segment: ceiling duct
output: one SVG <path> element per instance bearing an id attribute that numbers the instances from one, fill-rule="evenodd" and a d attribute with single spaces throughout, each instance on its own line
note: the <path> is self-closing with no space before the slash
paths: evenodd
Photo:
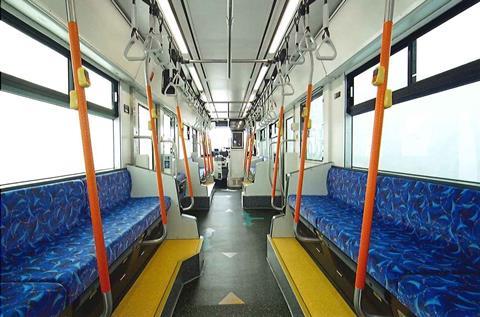
<path id="1" fill-rule="evenodd" d="M 232 55 L 231 47 L 232 45 L 232 39 L 231 35 L 232 35 L 233 14 L 233 0 L 226 0 L 227 2 L 227 27 L 228 39 L 227 60 L 227 78 L 230 79 L 231 77 Z"/>

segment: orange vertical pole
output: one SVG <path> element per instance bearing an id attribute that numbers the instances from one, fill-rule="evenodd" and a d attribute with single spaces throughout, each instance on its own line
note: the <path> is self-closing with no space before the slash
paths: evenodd
<path id="1" fill-rule="evenodd" d="M 206 157 L 205 142 L 204 134 L 202 134 L 202 143 L 203 159 L 204 163 L 205 175 L 207 175 L 209 174 L 208 170 Z"/>
<path id="2" fill-rule="evenodd" d="M 214 161 L 213 159 L 211 139 L 209 135 L 207 135 L 207 138 L 208 142 L 207 141 L 208 146 L 209 156 L 210 166 L 211 172 L 214 172 Z"/>
<path id="3" fill-rule="evenodd" d="M 253 146 L 254 142 L 255 134 L 253 131 L 250 135 L 249 151 L 248 155 L 247 164 L 247 176 L 248 176 L 250 172 L 250 168 L 253 154 Z"/>
<path id="4" fill-rule="evenodd" d="M 248 150 L 250 142 L 250 135 L 251 134 L 247 133 L 247 137 L 245 147 L 244 164 L 244 173 L 246 173 L 246 169 L 248 157 Z"/>
<path id="5" fill-rule="evenodd" d="M 359 255 L 357 265 L 355 284 L 356 289 L 363 289 L 365 285 L 365 281 L 371 230 L 375 197 L 381 142 L 384 112 L 384 105 L 387 86 L 388 72 L 391 48 L 391 39 L 393 24 L 392 20 L 393 12 L 393 3 L 387 0 L 387 7 L 385 20 L 383 26 L 382 43 L 380 55 L 380 66 L 384 68 L 385 73 L 383 83 L 377 88 L 377 92 L 375 106 L 374 124 L 372 138 L 372 143 L 367 181 L 360 242 Z"/>
<path id="6" fill-rule="evenodd" d="M 74 1 L 66 1 L 68 20 L 68 28 L 73 77 L 78 107 L 78 111 L 85 167 L 88 197 L 90 210 L 98 273 L 101 292 L 105 294 L 111 294 L 111 288 L 108 267 L 108 263 L 102 225 L 102 220 L 99 203 L 96 179 L 90 132 L 87 105 L 84 87 L 80 83 L 78 71 L 82 68 L 82 64 L 78 28 L 75 15 Z"/>
<path id="7" fill-rule="evenodd" d="M 176 108 L 176 109 L 178 121 L 178 129 L 181 140 L 182 147 L 184 159 L 185 170 L 187 178 L 187 184 L 189 192 L 189 197 L 193 200 L 194 195 L 193 190 L 190 172 L 186 146 L 185 141 L 183 129 L 183 125 L 180 108 L 178 104 Z"/>
<path id="8" fill-rule="evenodd" d="M 210 163 L 210 156 L 208 142 L 208 137 L 206 132 L 205 134 L 205 141 L 206 155 L 207 165 L 209 173 L 211 173 L 212 172 Z"/>
<path id="9" fill-rule="evenodd" d="M 294 220 L 297 225 L 300 218 L 300 210 L 302 194 L 305 163 L 307 151 L 308 126 L 309 123 L 312 94 L 313 87 L 312 83 L 308 83 L 307 92 L 305 111 L 304 121 L 302 133 L 301 148 L 300 164 L 298 180 L 296 196 L 295 212 L 294 216 Z"/>
<path id="10" fill-rule="evenodd" d="M 162 222 L 165 226 L 167 223 L 167 219 L 166 206 L 164 194 L 163 184 L 161 172 L 161 163 L 159 154 L 158 143 L 158 137 L 155 116 L 155 110 L 153 102 L 153 97 L 150 83 L 150 79 L 148 78 L 148 74 L 146 74 L 146 86 L 147 100 L 149 108 L 150 120 L 151 125 L 152 137 L 154 152 L 154 156 L 156 176 L 157 186 L 157 191 L 159 199 L 161 214 Z M 148 62 L 146 60 L 146 65 Z"/>
<path id="11" fill-rule="evenodd" d="M 281 138 L 283 131 L 284 106 L 282 105 L 280 109 L 279 117 L 278 122 L 277 145 L 276 143 L 276 155 L 274 165 L 273 180 L 271 194 L 273 200 L 274 202 L 276 192 L 276 188 L 277 178 L 278 169 L 281 145 Z"/>

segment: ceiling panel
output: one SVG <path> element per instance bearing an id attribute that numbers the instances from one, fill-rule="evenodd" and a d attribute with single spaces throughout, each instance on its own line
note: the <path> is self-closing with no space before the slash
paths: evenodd
<path id="1" fill-rule="evenodd" d="M 226 59 L 228 50 L 227 17 L 227 0 L 169 0 L 191 55 L 184 58 L 203 59 Z M 267 57 L 267 51 L 284 7 L 288 0 L 233 0 L 233 18 L 231 43 L 233 59 L 261 59 Z M 207 97 L 208 101 L 236 101 L 248 99 L 252 91 L 253 85 L 260 69 L 260 65 L 248 64 L 232 64 L 231 77 L 227 79 L 227 64 L 203 64 L 196 67 Z M 312 33 L 317 34 L 321 28 L 322 21 L 323 1 L 315 1 L 310 8 L 310 21 Z M 233 103 L 229 106 L 220 104 L 205 106 L 213 115 L 214 111 L 226 111 L 232 119 L 245 114 L 244 104 Z M 148 31 L 148 6 L 142 1 L 137 1 L 137 22 L 141 32 L 144 36 Z M 129 20 L 131 13 L 131 0 L 114 0 Z M 329 0 L 330 14 L 338 7 L 342 0 Z M 290 40 L 291 53 L 294 46 L 292 33 Z M 271 19 L 265 32 L 270 14 Z"/>

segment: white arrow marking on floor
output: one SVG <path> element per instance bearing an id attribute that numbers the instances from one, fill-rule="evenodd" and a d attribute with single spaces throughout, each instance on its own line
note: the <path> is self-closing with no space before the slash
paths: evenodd
<path id="1" fill-rule="evenodd" d="M 215 229 L 211 228 L 207 228 L 205 231 L 205 235 L 206 237 L 210 237 L 214 235 L 213 234 L 215 231 Z"/>
<path id="2" fill-rule="evenodd" d="M 222 252 L 222 254 L 229 258 L 230 258 L 234 257 L 237 253 L 235 252 Z"/>
<path id="3" fill-rule="evenodd" d="M 224 212 L 229 213 L 233 213 L 233 210 L 232 209 L 228 209 Z"/>
<path id="4" fill-rule="evenodd" d="M 219 305 L 230 305 L 241 304 L 245 304 L 245 302 L 232 292 L 231 292 L 225 296 L 219 303 Z"/>

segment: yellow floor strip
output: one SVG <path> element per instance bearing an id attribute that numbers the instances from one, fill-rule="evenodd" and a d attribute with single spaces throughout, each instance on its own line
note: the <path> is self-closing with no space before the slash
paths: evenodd
<path id="1" fill-rule="evenodd" d="M 271 238 L 272 244 L 282 267 L 303 311 L 306 316 L 320 316 L 324 317 L 331 316 L 339 317 L 344 316 L 355 316 L 351 309 L 327 278 L 316 265 L 313 260 L 295 238 Z"/>
<path id="2" fill-rule="evenodd" d="M 129 317 L 133 316 L 138 317 L 149 317 L 157 315 L 162 311 L 179 270 L 182 261 L 191 257 L 200 252 L 202 239 L 196 239 L 192 240 L 167 240 L 163 242 L 129 291 L 115 310 L 112 316 L 123 317 Z"/>

